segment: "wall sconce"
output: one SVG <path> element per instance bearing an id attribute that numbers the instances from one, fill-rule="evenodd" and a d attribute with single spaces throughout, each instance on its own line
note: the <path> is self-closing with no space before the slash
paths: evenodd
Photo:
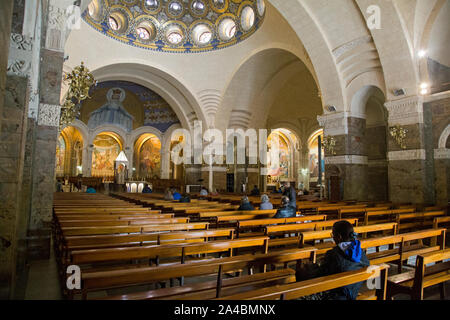
<path id="1" fill-rule="evenodd" d="M 336 145 L 336 140 L 332 137 L 324 137 L 323 144 L 323 146 L 326 152 L 330 153 L 332 155 L 336 155 L 336 151 L 335 153 L 334 148 Z"/>
<path id="2" fill-rule="evenodd" d="M 405 141 L 408 130 L 398 125 L 394 126 L 396 127 L 391 127 L 390 130 L 390 134 L 391 136 L 402 149 L 406 149 L 406 143 Z"/>

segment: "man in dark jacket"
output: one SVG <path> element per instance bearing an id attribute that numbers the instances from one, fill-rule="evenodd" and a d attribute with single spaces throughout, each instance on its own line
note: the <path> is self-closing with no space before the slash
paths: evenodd
<path id="1" fill-rule="evenodd" d="M 296 215 L 296 211 L 295 207 L 290 206 L 290 201 L 288 197 L 287 196 L 283 196 L 281 200 L 281 206 L 277 211 L 276 216 L 275 214 L 274 218 L 286 218 L 295 217 Z"/>
<path id="2" fill-rule="evenodd" d="M 297 271 L 297 281 L 298 281 L 340 273 L 345 272 L 358 270 L 369 266 L 370 263 L 361 247 L 361 242 L 357 239 L 357 235 L 353 230 L 353 226 L 347 221 L 338 221 L 333 226 L 333 239 L 337 245 L 333 249 L 327 252 L 324 259 L 320 265 L 312 265 L 307 272 L 300 270 Z M 360 289 L 363 283 L 358 283 L 349 285 L 331 290 L 318 295 L 314 295 L 316 299 L 325 300 L 356 300 Z"/>
<path id="3" fill-rule="evenodd" d="M 287 196 L 289 199 L 289 205 L 293 207 L 294 208 L 296 208 L 297 204 L 296 203 L 296 191 L 294 187 L 287 182 L 285 182 L 284 185 L 284 189 L 283 196 Z"/>
<path id="4" fill-rule="evenodd" d="M 179 202 L 182 203 L 190 203 L 191 201 L 190 197 L 188 193 L 184 193 L 180 199 Z"/>
<path id="5" fill-rule="evenodd" d="M 250 202 L 247 196 L 243 196 L 241 200 L 241 204 L 239 208 L 238 207 L 238 211 L 251 211 L 255 210 L 253 206 Z"/>

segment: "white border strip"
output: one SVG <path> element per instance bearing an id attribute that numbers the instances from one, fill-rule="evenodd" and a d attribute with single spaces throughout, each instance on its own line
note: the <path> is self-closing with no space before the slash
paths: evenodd
<path id="1" fill-rule="evenodd" d="M 418 149 L 414 150 L 408 150 L 396 151 L 392 151 L 388 153 L 388 157 L 389 161 L 411 160 L 425 160 L 426 158 L 426 150 L 424 149 Z"/>

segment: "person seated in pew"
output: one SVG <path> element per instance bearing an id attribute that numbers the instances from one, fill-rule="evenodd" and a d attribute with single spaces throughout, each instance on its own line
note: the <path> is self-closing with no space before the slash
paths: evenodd
<path id="1" fill-rule="evenodd" d="M 214 189 L 212 193 L 210 194 L 213 196 L 218 196 L 219 195 L 219 191 L 218 193 L 217 189 Z"/>
<path id="2" fill-rule="evenodd" d="M 200 196 L 208 196 L 208 191 L 205 187 L 201 187 L 200 194 Z"/>
<path id="3" fill-rule="evenodd" d="M 182 195 L 178 192 L 176 188 L 173 188 L 172 190 L 173 200 L 177 200 L 177 201 L 181 199 Z"/>
<path id="4" fill-rule="evenodd" d="M 148 184 L 145 184 L 145 185 L 142 191 L 143 194 L 147 194 L 152 193 L 152 189 L 150 188 Z"/>
<path id="5" fill-rule="evenodd" d="M 361 242 L 357 239 L 357 235 L 354 231 L 352 224 L 347 221 L 338 221 L 333 225 L 332 234 L 333 239 L 336 245 L 333 249 L 327 252 L 323 260 L 318 264 L 307 264 L 296 272 L 297 281 L 302 281 L 310 279 L 339 273 L 358 270 L 369 266 L 370 262 L 361 248 Z M 306 300 L 356 300 L 360 289 L 363 283 L 361 282 L 350 285 L 302 298 Z"/>
<path id="6" fill-rule="evenodd" d="M 284 182 L 284 187 L 283 196 L 287 196 L 291 202 L 288 204 L 296 209 L 296 198 L 297 194 L 294 186 L 293 186 L 288 182 Z"/>
<path id="7" fill-rule="evenodd" d="M 88 186 L 87 191 L 86 189 L 86 193 L 87 193 L 91 194 L 96 193 L 96 189 L 92 186 Z"/>
<path id="8" fill-rule="evenodd" d="M 173 195 L 170 189 L 171 188 L 167 188 L 165 192 L 164 199 L 165 200 L 174 200 L 173 197 Z"/>
<path id="9" fill-rule="evenodd" d="M 296 210 L 294 207 L 290 206 L 290 201 L 289 197 L 285 196 L 283 196 L 281 200 L 281 206 L 277 211 L 276 215 L 274 217 L 275 219 L 280 218 L 287 218 L 296 217 Z"/>
<path id="10" fill-rule="evenodd" d="M 260 210 L 271 210 L 273 209 L 273 205 L 270 201 L 270 199 L 268 195 L 265 194 L 261 196 L 261 201 Z"/>
<path id="11" fill-rule="evenodd" d="M 183 193 L 183 194 L 180 199 L 179 202 L 182 203 L 189 203 L 191 202 L 190 195 L 187 193 Z"/>
<path id="12" fill-rule="evenodd" d="M 260 191 L 258 187 L 256 186 L 258 185 L 254 185 L 254 187 L 251 192 L 251 196 L 258 196 L 260 195 Z"/>
<path id="13" fill-rule="evenodd" d="M 241 200 L 241 204 L 239 208 L 238 207 L 238 211 L 251 211 L 255 210 L 253 206 L 250 202 L 247 196 L 243 196 Z"/>

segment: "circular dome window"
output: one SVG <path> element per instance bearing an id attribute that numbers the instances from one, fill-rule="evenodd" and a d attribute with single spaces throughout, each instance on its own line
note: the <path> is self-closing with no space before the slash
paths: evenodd
<path id="1" fill-rule="evenodd" d="M 192 12 L 197 15 L 201 15 L 205 13 L 206 11 L 206 7 L 204 2 L 200 0 L 194 0 L 196 1 L 192 1 L 191 6 Z"/>
<path id="2" fill-rule="evenodd" d="M 265 4 L 264 0 L 257 0 L 257 10 L 259 15 L 262 16 L 264 15 L 265 11 Z"/>
<path id="3" fill-rule="evenodd" d="M 144 21 L 137 26 L 136 31 L 137 38 L 142 42 L 147 42 L 154 39 L 156 35 L 156 29 L 153 23 L 149 21 Z"/>
<path id="4" fill-rule="evenodd" d="M 89 16 L 95 20 L 100 21 L 102 17 L 102 7 L 99 1 L 100 0 L 92 0 L 88 6 L 88 10 Z"/>
<path id="5" fill-rule="evenodd" d="M 159 8 L 159 4 L 160 4 L 158 0 L 144 0 L 144 5 L 145 9 L 149 10 L 150 11 L 155 11 Z"/>
<path id="6" fill-rule="evenodd" d="M 110 13 L 108 20 L 109 25 L 112 30 L 118 33 L 124 33 L 128 28 L 128 21 L 124 14 L 119 11 L 115 11 L 115 12 Z"/>
<path id="7" fill-rule="evenodd" d="M 181 15 L 183 13 L 184 9 L 182 4 L 176 0 L 170 3 L 167 8 L 168 14 L 172 17 L 177 17 Z"/>
<path id="8" fill-rule="evenodd" d="M 207 44 L 211 41 L 212 37 L 212 32 L 210 28 L 205 24 L 200 24 L 196 26 L 195 26 L 192 33 L 193 39 L 193 40 L 197 45 L 202 46 Z"/>
<path id="9" fill-rule="evenodd" d="M 244 31 L 248 31 L 253 27 L 255 20 L 255 15 L 254 11 L 250 6 L 246 6 L 242 11 L 241 16 L 241 26 Z"/>
<path id="10" fill-rule="evenodd" d="M 166 38 L 169 43 L 173 45 L 178 45 L 183 41 L 184 37 L 184 33 L 183 31 L 180 27 L 176 26 L 171 26 L 167 29 L 166 34 Z"/>
<path id="11" fill-rule="evenodd" d="M 222 20 L 219 25 L 219 34 L 220 38 L 224 41 L 227 41 L 234 37 L 236 33 L 236 24 L 231 18 L 227 18 L 223 20 Z"/>

